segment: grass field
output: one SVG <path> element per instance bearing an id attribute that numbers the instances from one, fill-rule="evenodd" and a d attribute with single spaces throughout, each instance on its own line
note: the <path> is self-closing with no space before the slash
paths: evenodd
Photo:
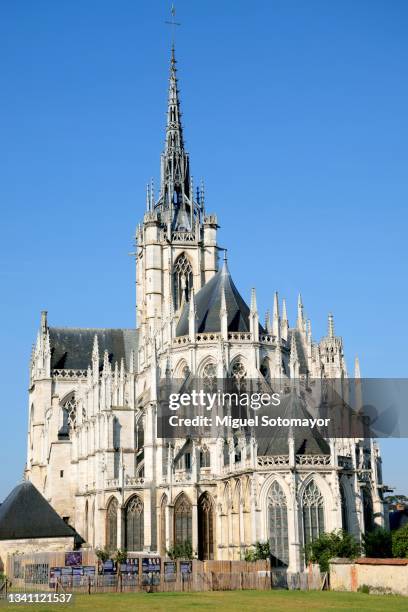
<path id="1" fill-rule="evenodd" d="M 35 604 L 33 608 L 45 612 L 65 609 L 70 610 L 122 612 L 132 610 L 153 612 L 158 611 L 173 612 L 186 610 L 203 611 L 222 610 L 222 612 L 243 612 L 272 611 L 292 612 L 321 610 L 333 612 L 342 611 L 359 611 L 366 610 L 382 612 L 389 610 L 394 612 L 403 611 L 408 612 L 408 598 L 389 595 L 371 595 L 359 593 L 346 593 L 305 591 L 247 591 L 188 593 L 157 593 L 153 594 L 141 593 L 82 595 L 75 596 L 74 603 L 66 606 L 58 604 Z M 6 604 L 7 609 L 18 607 Z"/>

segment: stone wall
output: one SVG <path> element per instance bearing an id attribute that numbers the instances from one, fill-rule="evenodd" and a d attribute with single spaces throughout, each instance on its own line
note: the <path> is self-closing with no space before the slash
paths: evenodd
<path id="1" fill-rule="evenodd" d="M 28 539 L 0 540 L 0 571 L 4 571 L 7 566 L 7 556 L 16 553 L 21 553 L 28 554 L 40 552 L 49 552 L 70 551 L 74 550 L 74 537 L 68 537 L 50 538 Z"/>
<path id="2" fill-rule="evenodd" d="M 408 596 L 408 559 L 383 559 L 361 558 L 353 562 L 347 559 L 333 559 L 330 563 L 330 586 L 331 590 L 340 591 L 356 591 L 367 586 L 370 592 L 379 593 L 390 593 Z"/>

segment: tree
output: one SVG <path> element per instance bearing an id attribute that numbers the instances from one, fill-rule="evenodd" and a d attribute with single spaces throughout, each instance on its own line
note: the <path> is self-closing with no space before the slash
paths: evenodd
<path id="1" fill-rule="evenodd" d="M 102 568 L 102 573 L 104 573 L 104 563 L 110 558 L 110 554 L 109 550 L 105 547 L 106 548 L 97 548 L 95 549 L 95 553 L 99 561 Z"/>
<path id="2" fill-rule="evenodd" d="M 96 548 L 95 553 L 98 559 L 103 563 L 109 559 L 110 557 L 110 553 L 108 549 L 106 548 Z"/>
<path id="3" fill-rule="evenodd" d="M 167 551 L 167 554 L 171 560 L 182 559 L 189 560 L 194 558 L 194 555 L 191 543 L 188 539 L 185 542 L 171 546 Z"/>
<path id="4" fill-rule="evenodd" d="M 383 528 L 378 527 L 372 531 L 366 532 L 363 536 L 363 546 L 367 557 L 382 558 L 389 558 L 393 556 L 392 547 L 392 540 L 390 532 Z"/>
<path id="5" fill-rule="evenodd" d="M 329 572 L 329 560 L 336 557 L 353 559 L 359 556 L 361 551 L 360 544 L 356 541 L 352 535 L 342 530 L 334 530 L 333 532 L 321 534 L 317 539 L 310 542 L 306 545 L 304 551 L 307 562 L 318 563 L 322 572 Z"/>
<path id="6" fill-rule="evenodd" d="M 113 557 L 113 558 L 117 565 L 117 571 L 119 574 L 120 569 L 120 565 L 126 563 L 127 559 L 127 550 L 123 549 L 118 549 L 115 553 Z"/>
<path id="7" fill-rule="evenodd" d="M 401 558 L 408 558 L 408 522 L 407 524 L 398 529 L 391 534 L 392 542 L 392 553 L 394 557 Z"/>
<path id="8" fill-rule="evenodd" d="M 269 559 L 271 554 L 269 541 L 263 542 L 257 541 L 252 548 L 245 551 L 244 558 L 245 561 L 253 561 Z"/>

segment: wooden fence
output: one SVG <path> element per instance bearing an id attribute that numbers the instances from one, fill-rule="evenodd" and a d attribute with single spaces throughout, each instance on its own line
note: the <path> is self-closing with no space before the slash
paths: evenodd
<path id="1" fill-rule="evenodd" d="M 50 568 L 64 566 L 65 560 L 64 553 L 38 553 L 8 556 L 7 572 L 13 591 L 40 592 L 56 590 L 60 591 L 86 593 L 123 592 L 193 592 L 256 589 L 265 590 L 273 588 L 306 589 L 320 588 L 320 572 L 316 569 L 288 575 L 285 569 L 272 569 L 269 560 L 252 562 L 240 561 L 192 561 L 191 573 L 183 573 L 182 568 L 183 562 L 177 561 L 174 574 L 166 574 L 164 562 L 170 560 L 161 558 L 160 573 L 151 572 L 146 574 L 142 572 L 142 559 L 145 555 L 132 555 L 139 558 L 138 573 L 132 574 L 99 574 L 98 569 L 98 561 L 93 551 L 83 551 L 82 560 L 83 566 L 95 566 L 95 575 L 74 576 L 70 579 L 50 581 Z M 36 579 L 32 580 L 34 574 Z"/>

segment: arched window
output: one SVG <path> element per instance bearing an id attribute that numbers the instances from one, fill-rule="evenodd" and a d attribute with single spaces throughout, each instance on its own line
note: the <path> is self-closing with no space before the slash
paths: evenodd
<path id="1" fill-rule="evenodd" d="M 287 566 L 289 562 L 288 531 L 287 498 L 282 488 L 277 481 L 274 481 L 270 489 L 268 496 L 268 517 L 269 539 L 272 565 L 278 567 Z"/>
<path id="2" fill-rule="evenodd" d="M 260 371 L 263 377 L 268 381 L 270 380 L 270 376 L 269 361 L 266 357 L 262 362 L 261 366 L 260 367 Z"/>
<path id="3" fill-rule="evenodd" d="M 210 496 L 205 492 L 200 498 L 198 502 L 198 526 L 199 530 L 198 537 L 198 556 L 200 560 L 207 560 L 214 559 L 214 519 L 213 504 Z"/>
<path id="4" fill-rule="evenodd" d="M 182 360 L 178 365 L 176 369 L 175 379 L 176 378 L 183 380 L 186 380 L 190 374 L 190 369 L 185 360 Z"/>
<path id="5" fill-rule="evenodd" d="M 89 510 L 88 501 L 87 499 L 85 504 L 84 521 L 84 538 L 86 542 L 88 542 L 89 534 L 88 536 L 89 522 Z"/>
<path id="6" fill-rule="evenodd" d="M 135 422 L 135 448 L 139 450 L 143 448 L 144 444 L 144 425 L 143 416 L 139 415 L 137 415 Z"/>
<path id="7" fill-rule="evenodd" d="M 372 531 L 374 528 L 373 505 L 371 492 L 366 485 L 362 490 L 363 504 L 364 528 L 365 532 Z"/>
<path id="8" fill-rule="evenodd" d="M 232 375 L 235 379 L 240 380 L 246 377 L 246 370 L 242 362 L 238 360 L 233 363 L 232 370 L 231 369 Z"/>
<path id="9" fill-rule="evenodd" d="M 217 369 L 215 363 L 209 361 L 204 367 L 202 373 L 203 387 L 206 392 L 217 392 Z"/>
<path id="10" fill-rule="evenodd" d="M 95 548 L 95 522 L 96 518 L 95 513 L 95 499 L 93 499 L 91 511 L 91 527 L 92 539 L 91 543 L 93 548 Z"/>
<path id="11" fill-rule="evenodd" d="M 236 388 L 237 392 L 245 392 L 246 388 L 246 378 L 247 374 L 246 369 L 242 362 L 238 358 L 233 364 L 231 370 L 231 374 L 234 384 L 235 389 Z"/>
<path id="12" fill-rule="evenodd" d="M 177 545 L 183 544 L 186 542 L 192 542 L 192 508 L 191 504 L 185 495 L 183 494 L 177 499 L 174 510 L 174 544 Z"/>
<path id="13" fill-rule="evenodd" d="M 160 553 L 163 557 L 166 553 L 166 510 L 168 499 L 166 495 L 164 495 L 161 502 L 160 511 Z"/>
<path id="14" fill-rule="evenodd" d="M 125 528 L 125 546 L 126 550 L 134 552 L 143 550 L 144 544 L 144 513 L 143 502 L 137 495 L 131 498 L 126 507 Z"/>
<path id="15" fill-rule="evenodd" d="M 315 482 L 312 480 L 307 486 L 303 495 L 303 518 L 304 540 L 305 545 L 318 538 L 320 534 L 324 532 L 324 501 L 321 493 Z"/>
<path id="16" fill-rule="evenodd" d="M 75 430 L 77 423 L 77 404 L 74 392 L 65 399 L 62 405 L 62 426 L 58 433 L 58 439 L 68 439 L 71 435 L 72 431 Z"/>
<path id="17" fill-rule="evenodd" d="M 117 520 L 119 504 L 116 498 L 112 498 L 109 503 L 107 508 L 106 515 L 106 548 L 111 551 L 118 549 L 117 534 Z"/>
<path id="18" fill-rule="evenodd" d="M 177 259 L 173 268 L 173 281 L 174 303 L 175 310 L 179 309 L 183 301 L 188 301 L 189 299 L 190 292 L 193 286 L 193 276 L 192 267 L 188 259 L 183 252 Z"/>
<path id="19" fill-rule="evenodd" d="M 120 441 L 121 435 L 121 426 L 118 418 L 115 416 L 113 419 L 113 433 L 114 463 L 114 478 L 119 478 L 120 464 L 120 449 L 121 439 Z"/>
<path id="20" fill-rule="evenodd" d="M 210 453 L 209 449 L 207 447 L 203 447 L 200 451 L 200 468 L 206 468 L 211 466 L 211 462 Z"/>
<path id="21" fill-rule="evenodd" d="M 345 491 L 343 485 L 344 484 L 340 484 L 341 507 L 342 521 L 342 528 L 343 530 L 348 532 L 349 530 L 348 512 L 347 501 Z"/>

